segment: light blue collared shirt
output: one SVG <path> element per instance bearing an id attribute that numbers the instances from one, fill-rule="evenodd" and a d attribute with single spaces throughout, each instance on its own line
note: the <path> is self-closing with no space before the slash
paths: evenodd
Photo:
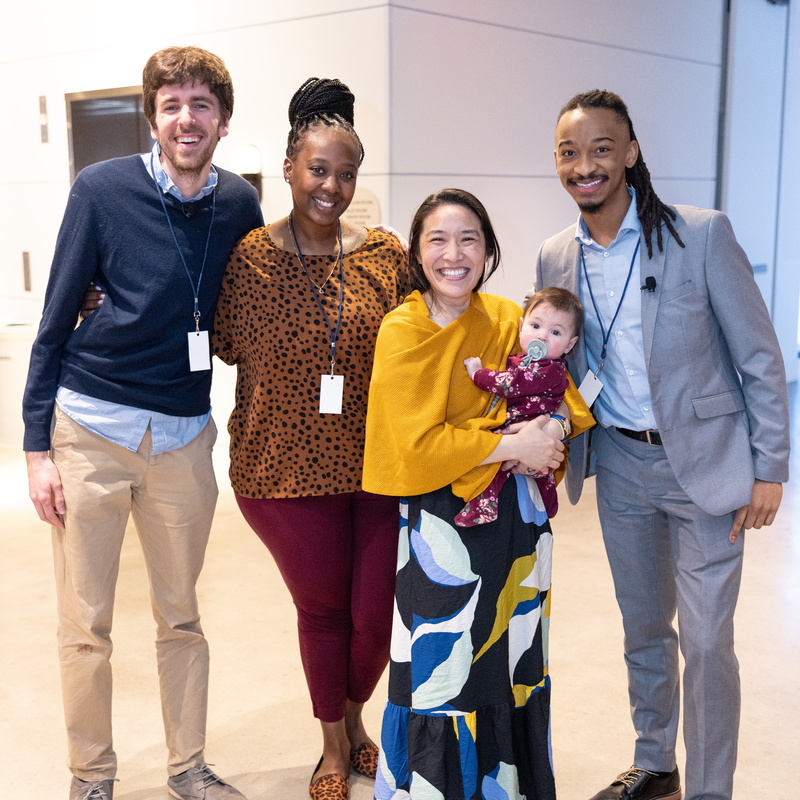
<path id="1" fill-rule="evenodd" d="M 578 220 L 575 238 L 582 247 L 586 270 L 580 273 L 580 292 L 585 311 L 585 337 L 589 367 L 596 373 L 602 349 L 603 335 L 597 313 L 599 312 L 604 330 L 608 331 L 615 313 L 619 310 L 608 340 L 608 347 L 603 369 L 599 375 L 603 388 L 593 408 L 597 420 L 605 427 L 612 426 L 635 430 L 656 429 L 657 425 L 653 412 L 645 361 L 641 314 L 640 266 L 641 247 L 634 260 L 632 275 L 623 299 L 624 288 L 641 233 L 641 225 L 637 215 L 635 193 L 629 188 L 632 199 L 617 236 L 606 249 L 593 240 L 582 217 Z M 594 299 L 593 303 L 586 280 L 587 274 Z"/>
<path id="2" fill-rule="evenodd" d="M 171 194 L 181 202 L 195 202 L 211 193 L 217 185 L 218 175 L 215 167 L 211 165 L 208 179 L 206 184 L 193 198 L 185 198 L 161 164 L 160 159 L 161 148 L 159 143 L 155 142 L 151 152 L 141 154 L 146 168 L 164 194 Z"/>
<path id="3" fill-rule="evenodd" d="M 55 401 L 63 411 L 83 427 L 133 452 L 137 451 L 149 427 L 152 438 L 152 456 L 179 449 L 194 440 L 206 426 L 211 415 L 211 411 L 197 417 L 179 417 L 100 400 L 59 386 Z"/>
<path id="4" fill-rule="evenodd" d="M 146 432 L 150 427 L 152 438 L 152 456 L 179 449 L 188 444 L 202 432 L 211 417 L 211 411 L 196 417 L 177 417 L 101 400 L 59 386 L 55 399 L 62 411 L 84 427 L 116 444 L 135 452 L 139 447 Z M 212 164 L 207 183 L 195 197 L 186 199 L 160 164 L 160 143 L 155 142 L 152 151 L 141 154 L 145 167 L 163 193 L 172 195 L 182 202 L 194 202 L 211 193 L 216 187 L 218 175 Z"/>

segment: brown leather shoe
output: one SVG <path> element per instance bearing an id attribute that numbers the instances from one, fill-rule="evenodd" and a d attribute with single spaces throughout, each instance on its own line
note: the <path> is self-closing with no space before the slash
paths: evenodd
<path id="1" fill-rule="evenodd" d="M 677 768 L 669 773 L 656 773 L 636 767 L 632 767 L 620 775 L 607 787 L 592 797 L 591 800 L 680 800 L 681 794 L 679 773 Z"/>
<path id="2" fill-rule="evenodd" d="M 337 773 L 332 773 L 313 779 L 313 776 L 322 763 L 323 757 L 321 757 L 312 775 L 312 780 L 309 786 L 309 794 L 312 800 L 348 800 L 349 796 L 349 782 L 348 778 Z"/>
<path id="3" fill-rule="evenodd" d="M 351 768 L 368 778 L 375 779 L 377 772 L 379 756 L 379 748 L 374 744 L 367 742 L 362 744 L 358 748 L 350 750 L 350 760 Z"/>

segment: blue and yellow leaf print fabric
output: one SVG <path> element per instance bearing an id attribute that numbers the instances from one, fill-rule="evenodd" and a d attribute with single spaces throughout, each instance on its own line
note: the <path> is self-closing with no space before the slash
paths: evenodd
<path id="1" fill-rule="evenodd" d="M 555 800 L 550 747 L 550 681 L 547 666 L 552 537 L 535 482 L 517 475 L 502 488 L 498 520 L 472 528 L 457 528 L 452 521 L 463 502 L 447 488 L 405 500 L 401 506 L 401 525 L 392 640 L 389 697 L 383 720 L 380 763 L 375 788 L 376 800 Z"/>

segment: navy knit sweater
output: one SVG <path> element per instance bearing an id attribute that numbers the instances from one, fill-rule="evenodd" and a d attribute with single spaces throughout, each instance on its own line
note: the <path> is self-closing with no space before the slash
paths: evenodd
<path id="1" fill-rule="evenodd" d="M 83 170 L 73 184 L 58 239 L 45 298 L 43 315 L 33 349 L 23 405 L 25 451 L 49 450 L 53 404 L 58 385 L 103 400 L 177 416 L 195 416 L 208 412 L 211 371 L 190 372 L 186 334 L 194 328 L 194 294 L 159 199 L 160 191 L 146 169 L 140 156 L 136 155 L 95 164 Z M 211 330 L 221 280 L 230 250 L 241 236 L 264 223 L 255 190 L 235 174 L 219 169 L 216 191 L 193 204 L 183 204 L 171 195 L 163 196 L 174 231 L 195 284 L 199 277 L 216 194 L 216 208 L 199 296 L 200 330 Z M 107 293 L 102 307 L 75 328 L 86 290 L 93 280 Z"/>

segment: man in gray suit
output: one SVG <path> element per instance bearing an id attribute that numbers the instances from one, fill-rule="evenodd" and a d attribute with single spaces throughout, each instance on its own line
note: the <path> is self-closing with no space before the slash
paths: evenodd
<path id="1" fill-rule="evenodd" d="M 556 168 L 563 185 L 580 209 L 579 222 L 543 243 L 537 264 L 536 287 L 560 285 L 580 295 L 586 309 L 585 331 L 569 366 L 585 395 L 599 391 L 593 409 L 599 426 L 572 442 L 566 483 L 570 500 L 577 503 L 585 476 L 596 473 L 599 516 L 623 621 L 631 706 L 636 738 L 634 765 L 591 800 L 676 800 L 682 796 L 675 752 L 679 712 L 678 643 L 686 661 L 683 675 L 686 800 L 731 800 L 740 710 L 739 666 L 733 650 L 733 619 L 740 583 L 744 529 L 771 525 L 781 501 L 782 483 L 788 480 L 788 406 L 784 369 L 778 343 L 750 265 L 724 213 L 685 206 L 668 207 L 654 194 L 625 103 L 610 92 L 594 91 L 574 97 L 560 112 L 555 139 Z M 672 625 L 677 610 L 679 635 Z"/>

